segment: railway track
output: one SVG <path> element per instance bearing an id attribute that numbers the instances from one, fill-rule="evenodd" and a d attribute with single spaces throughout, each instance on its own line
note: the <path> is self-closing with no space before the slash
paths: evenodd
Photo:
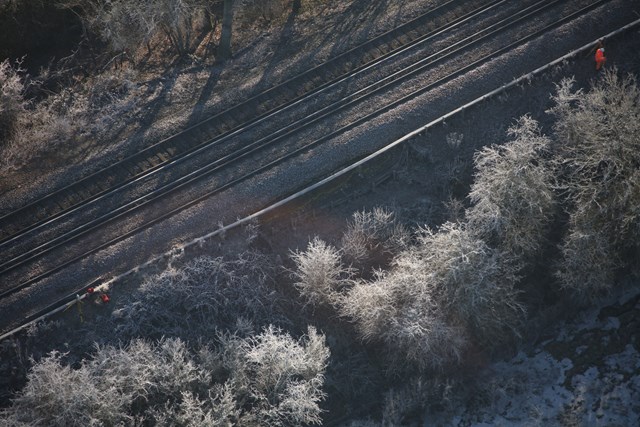
<path id="1" fill-rule="evenodd" d="M 274 112 L 295 106 L 302 100 L 331 86 L 350 76 L 391 58 L 416 44 L 423 43 L 436 33 L 445 29 L 450 30 L 460 25 L 473 16 L 503 4 L 506 0 L 477 0 L 460 5 L 455 1 L 449 1 L 404 25 L 393 30 L 259 94 L 204 121 L 98 172 L 0 217 L 0 248 L 4 247 L 26 233 L 33 231 L 55 219 L 72 211 L 76 208 L 129 184 L 170 164 L 183 159 L 199 149 L 223 142 L 232 136 L 248 130 L 269 118 Z M 451 15 L 456 18 L 445 22 Z"/>
<path id="2" fill-rule="evenodd" d="M 464 73 L 490 59 L 486 54 L 488 48 L 494 56 L 506 52 L 606 2 L 583 2 L 583 6 L 559 16 L 554 7 L 564 6 L 564 1 L 517 2 L 516 10 L 504 9 L 500 15 L 493 8 L 515 3 L 506 1 L 478 2 L 475 9 L 461 13 L 449 24 L 436 27 L 404 44 L 389 43 L 390 49 L 387 53 L 380 53 L 381 40 L 370 41 L 380 55 L 345 73 L 312 87 L 302 95 L 280 103 L 280 107 L 260 112 L 259 103 L 253 105 L 255 117 L 234 128 L 216 127 L 217 136 L 213 137 L 197 126 L 157 145 L 182 137 L 189 141 L 181 151 L 177 149 L 171 159 L 157 154 L 152 158 L 164 158 L 155 165 L 147 159 L 148 168 L 135 174 L 128 173 L 123 181 L 118 181 L 118 173 L 111 176 L 111 187 L 98 186 L 99 190 L 80 192 L 89 195 L 82 201 L 56 205 L 51 214 L 6 234 L 0 245 L 6 249 L 25 236 L 36 232 L 65 216 L 77 213 L 98 201 L 107 201 L 124 189 L 142 182 L 150 176 L 167 172 L 170 176 L 151 191 L 115 206 L 108 204 L 100 215 L 89 215 L 90 219 L 35 244 L 28 250 L 1 259 L 0 277 L 6 277 L 50 251 L 70 245 L 78 239 L 132 214 L 142 207 L 161 202 L 168 195 L 193 185 L 204 178 L 216 174 L 216 181 L 196 197 L 191 196 L 172 203 L 152 219 L 109 235 L 101 241 L 14 285 L 2 284 L 0 297 L 4 298 L 17 292 L 92 253 L 134 234 L 212 195 L 260 173 L 427 91 Z M 412 49 L 417 49 L 426 44 L 447 41 L 435 39 L 463 24 L 468 24 L 489 12 L 500 18 L 485 22 L 469 34 L 455 38 L 436 52 L 428 50 L 410 63 L 347 94 L 338 90 L 331 95 L 329 89 L 339 89 L 338 85 L 356 77 L 366 77 L 367 71 Z M 318 96 L 323 96 L 321 107 L 281 126 L 261 138 L 242 139 L 243 134 L 276 119 L 278 114 L 315 97 L 314 104 L 318 106 Z M 359 108 L 362 102 L 376 97 L 386 98 L 386 102 L 373 103 L 377 107 L 343 119 L 336 119 L 337 114 Z M 321 137 L 310 128 L 324 121 L 334 121 L 339 123 Z M 419 87 L 412 87 L 411 78 L 431 71 L 436 76 Z M 532 28 L 520 31 L 518 26 L 545 15 L 549 15 L 548 19 Z M 27 216 L 28 210 L 21 210 L 3 217 L 2 224 L 11 217 Z M 503 38 L 510 40 L 497 46 L 495 40 L 509 31 L 513 32 Z M 129 170 L 125 162 L 105 171 Z M 453 58 L 463 59 L 462 64 L 446 65 Z M 54 195 L 42 200 L 43 205 L 56 199 Z M 168 164 L 177 169 L 174 176 L 169 174 Z M 73 200 L 63 191 L 61 200 Z M 214 121 L 208 121 L 200 126 L 213 126 Z M 101 170 L 91 179 L 99 179 Z M 194 135 L 205 135 L 199 141 Z M 244 161 L 252 166 L 241 165 L 240 161 Z M 24 208 L 32 209 L 38 202 Z M 409 32 L 416 30 L 409 25 Z"/>

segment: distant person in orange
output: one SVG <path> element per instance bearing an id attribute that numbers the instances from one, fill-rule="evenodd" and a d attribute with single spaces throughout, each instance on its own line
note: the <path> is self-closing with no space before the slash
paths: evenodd
<path id="1" fill-rule="evenodd" d="M 603 65 L 605 64 L 606 60 L 605 51 L 604 47 L 600 42 L 599 45 L 596 50 L 595 56 L 596 66 L 596 70 L 600 70 Z"/>

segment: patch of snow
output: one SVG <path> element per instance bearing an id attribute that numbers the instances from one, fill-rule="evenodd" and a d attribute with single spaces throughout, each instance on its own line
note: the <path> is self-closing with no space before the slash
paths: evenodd
<path id="1" fill-rule="evenodd" d="M 461 402 L 447 413 L 425 413 L 424 426 L 443 425 L 483 427 L 488 426 L 566 426 L 640 426 L 640 357 L 636 340 L 632 338 L 620 353 L 606 354 L 592 361 L 586 369 L 580 367 L 579 359 L 574 363 L 567 357 L 560 360 L 542 349 L 552 342 L 563 343 L 580 342 L 581 337 L 592 337 L 594 331 L 610 331 L 602 339 L 603 343 L 615 342 L 617 335 L 626 332 L 619 317 L 598 318 L 601 306 L 587 310 L 571 324 L 565 324 L 559 331 L 558 338 L 544 342 L 533 354 L 519 353 L 510 360 L 493 363 L 477 380 L 471 399 Z M 588 357 L 590 347 L 586 342 L 568 350 L 577 357 Z M 618 300 L 624 303 L 638 293 L 637 287 Z"/>

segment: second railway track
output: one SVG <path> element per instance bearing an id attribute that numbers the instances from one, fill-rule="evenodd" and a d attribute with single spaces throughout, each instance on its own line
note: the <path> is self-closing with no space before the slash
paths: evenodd
<path id="1" fill-rule="evenodd" d="M 248 144 L 236 140 L 236 148 L 229 142 L 228 152 L 214 159 L 205 161 L 203 165 L 188 173 L 184 172 L 142 197 L 136 197 L 116 207 L 110 207 L 107 212 L 35 246 L 31 251 L 24 251 L 8 260 L 4 259 L 0 267 L 0 275 L 10 272 L 24 264 L 35 259 L 48 250 L 68 244 L 80 237 L 130 213 L 141 206 L 160 200 L 169 193 L 192 184 L 201 178 L 216 172 L 221 173 L 222 168 L 233 165 L 236 170 L 232 173 L 227 169 L 228 176 L 220 176 L 214 186 L 203 191 L 198 197 L 189 197 L 185 200 L 168 204 L 152 221 L 129 228 L 92 246 L 90 251 L 94 251 L 117 240 L 138 232 L 149 224 L 172 215 L 179 210 L 229 186 L 267 169 L 347 129 L 365 121 L 384 111 L 436 85 L 451 79 L 484 61 L 480 49 L 480 58 L 465 61 L 464 65 L 442 71 L 429 84 L 404 93 L 396 88 L 414 73 L 431 69 L 439 62 L 451 55 L 461 55 L 480 42 L 507 30 L 519 22 L 524 22 L 530 16 L 544 12 L 549 8 L 564 3 L 556 1 L 528 2 L 529 7 L 522 7 L 522 3 L 518 3 L 519 13 L 506 12 L 510 19 L 495 22 L 476 32 L 472 36 L 464 37 L 452 44 L 448 50 L 440 50 L 439 54 L 428 55 L 415 62 L 411 66 L 390 74 L 387 81 L 381 80 L 328 104 L 306 118 L 280 128 L 269 135 L 255 140 Z M 379 96 L 380 90 L 393 88 L 398 94 L 375 108 L 345 122 L 338 125 L 324 136 L 307 139 L 302 137 L 288 139 L 288 148 L 271 148 L 272 152 L 269 156 L 263 151 L 277 141 L 287 141 L 285 137 L 300 132 L 317 121 L 334 117 L 335 112 L 354 106 L 361 97 Z M 542 24 L 534 31 L 525 31 L 524 35 L 499 47 L 493 46 L 492 51 L 497 54 L 512 48 L 546 31 L 550 28 L 606 2 L 585 2 L 585 6 L 560 17 L 556 17 Z M 16 286 L 5 286 L 5 281 L 0 291 L 4 297 L 24 288 L 87 254 L 81 251 L 63 262 L 21 281 Z M 238 160 L 252 156 L 250 163 L 256 167 L 238 166 Z M 484 3 L 484 9 L 509 2 Z M 232 134 L 218 140 L 232 141 Z M 446 28 L 431 31 L 432 35 Z M 14 238 L 4 239 L 11 242 Z"/>
<path id="2" fill-rule="evenodd" d="M 294 106 L 301 101 L 360 71 L 376 65 L 444 30 L 452 29 L 474 16 L 503 4 L 506 0 L 475 0 L 460 5 L 455 1 L 449 1 L 405 24 L 257 95 L 210 118 L 98 172 L 0 217 L 0 250 L 21 236 L 87 203 L 91 202 L 158 170 L 167 165 L 185 158 L 199 149 L 218 144 L 232 136 L 250 129 L 279 111 Z"/>

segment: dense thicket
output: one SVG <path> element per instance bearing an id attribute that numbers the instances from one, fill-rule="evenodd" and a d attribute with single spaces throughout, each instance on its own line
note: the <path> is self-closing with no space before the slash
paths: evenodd
<path id="1" fill-rule="evenodd" d="M 318 263 L 320 248 L 315 240 L 304 253 L 296 253 L 294 257 L 299 269 L 297 286 L 310 302 L 319 301 L 332 304 L 340 314 L 352 322 L 363 340 L 383 346 L 392 366 L 410 365 L 425 370 L 444 367 L 465 361 L 465 352 L 470 348 L 490 350 L 497 344 L 518 336 L 528 307 L 523 303 L 546 297 L 530 286 L 537 278 L 521 276 L 535 273 L 535 266 L 544 263 L 557 266 L 558 285 L 569 292 L 545 296 L 555 299 L 577 295 L 595 300 L 609 289 L 621 267 L 634 268 L 638 265 L 640 228 L 640 98 L 634 77 L 618 77 L 615 70 L 610 70 L 587 92 L 570 90 L 572 81 L 566 80 L 559 84 L 552 111 L 557 121 L 553 138 L 543 135 L 536 121 L 528 116 L 521 117 L 508 131 L 512 141 L 483 148 L 474 155 L 475 173 L 469 196 L 470 203 L 461 222 L 415 232 L 411 243 L 390 225 L 390 213 L 379 211 L 356 214 L 342 240 L 342 249 L 330 249 L 331 262 Z M 358 265 L 359 260 L 391 248 L 391 267 L 369 279 L 361 268 L 349 279 L 351 284 L 341 286 L 338 279 L 349 265 Z M 559 261 L 540 258 L 554 252 L 548 249 L 550 242 L 559 242 L 561 256 Z M 312 277 L 335 277 L 328 287 L 328 281 L 311 281 Z"/>
<path id="2" fill-rule="evenodd" d="M 82 427 L 94 425 L 223 426 L 282 426 L 320 423 L 320 409 L 318 403 L 325 397 L 321 389 L 329 353 L 323 337 L 311 327 L 306 336 L 296 341 L 289 335 L 269 326 L 262 333 L 245 338 L 232 335 L 221 336 L 219 346 L 202 346 L 197 352 L 190 351 L 181 339 L 163 339 L 156 343 L 136 339 L 124 347 L 109 346 L 97 348 L 91 359 L 83 361 L 80 367 L 73 368 L 64 363 L 64 355 L 54 351 L 33 367 L 26 387 L 15 400 L 12 407 L 0 413 L 0 421 L 6 426 L 73 426 Z"/>
<path id="3" fill-rule="evenodd" d="M 613 284 L 616 268 L 625 266 L 638 267 L 640 258 L 640 125 L 640 91 L 633 76 L 620 77 L 615 71 L 605 73 L 589 91 L 572 90 L 573 80 L 564 80 L 558 87 L 557 93 L 554 97 L 555 105 L 550 111 L 557 117 L 556 128 L 562 175 L 562 188 L 567 194 L 567 210 L 570 216 L 569 226 L 562 244 L 562 259 L 558 267 L 558 277 L 562 286 L 576 291 L 585 298 L 598 298 L 599 291 L 609 289 Z"/>

